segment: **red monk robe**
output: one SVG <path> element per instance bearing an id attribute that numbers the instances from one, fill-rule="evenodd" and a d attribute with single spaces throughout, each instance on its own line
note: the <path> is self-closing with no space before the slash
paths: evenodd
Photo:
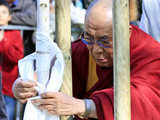
<path id="1" fill-rule="evenodd" d="M 138 28 L 132 25 L 132 29 L 130 41 L 130 52 L 131 62 L 130 60 L 131 68 L 131 116 L 132 120 L 160 120 L 160 44 L 151 37 L 142 31 Z M 73 70 L 73 93 L 75 97 L 80 98 L 90 98 L 95 101 L 97 112 L 98 120 L 114 120 L 113 99 L 113 68 L 102 68 L 96 65 L 96 70 L 98 78 L 98 82 L 87 92 L 86 87 L 88 76 L 88 70 L 89 52 L 86 46 L 80 40 L 72 43 L 72 56 L 73 62 L 72 66 Z"/>

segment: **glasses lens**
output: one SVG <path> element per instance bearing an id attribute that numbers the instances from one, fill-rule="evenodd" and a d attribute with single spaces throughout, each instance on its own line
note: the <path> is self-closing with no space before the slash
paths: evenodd
<path id="1" fill-rule="evenodd" d="M 112 46 L 112 42 L 108 41 L 108 38 L 104 39 L 101 39 L 96 41 L 97 44 L 101 47 L 106 48 L 111 48 Z M 81 35 L 81 39 L 84 44 L 89 45 L 93 45 L 95 43 L 94 40 L 94 39 L 89 36 L 88 36 L 84 33 Z"/>
<path id="2" fill-rule="evenodd" d="M 92 39 L 87 36 L 83 33 L 81 37 L 82 42 L 85 44 L 89 45 L 93 45 L 94 43 Z"/>
<path id="3" fill-rule="evenodd" d="M 97 40 L 97 44 L 102 47 L 105 48 L 111 48 L 112 47 L 112 43 L 108 41 L 103 40 L 99 40 L 98 42 Z"/>

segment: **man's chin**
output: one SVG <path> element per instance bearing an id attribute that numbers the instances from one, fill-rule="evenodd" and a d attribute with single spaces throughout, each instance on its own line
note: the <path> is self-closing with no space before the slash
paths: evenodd
<path id="1" fill-rule="evenodd" d="M 105 63 L 97 62 L 97 65 L 101 67 L 105 67 L 108 68 L 113 66 L 113 64 L 109 63 Z"/>

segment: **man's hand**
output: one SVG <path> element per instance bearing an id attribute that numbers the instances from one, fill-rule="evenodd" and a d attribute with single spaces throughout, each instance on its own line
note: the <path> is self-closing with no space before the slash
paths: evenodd
<path id="1" fill-rule="evenodd" d="M 29 81 L 27 82 L 20 79 L 16 81 L 13 87 L 13 91 L 14 95 L 18 101 L 21 101 L 19 102 L 23 103 L 27 102 L 27 99 L 31 97 L 36 96 L 37 92 L 34 87 L 37 86 L 36 82 L 34 81 Z"/>
<path id="2" fill-rule="evenodd" d="M 66 95 L 60 92 L 49 92 L 41 94 L 42 99 L 33 100 L 32 103 L 36 105 L 37 107 L 38 105 L 38 108 L 43 110 L 47 110 L 48 112 L 49 113 L 53 115 L 68 115 L 83 114 L 85 111 L 85 104 L 83 100 L 77 99 Z"/>

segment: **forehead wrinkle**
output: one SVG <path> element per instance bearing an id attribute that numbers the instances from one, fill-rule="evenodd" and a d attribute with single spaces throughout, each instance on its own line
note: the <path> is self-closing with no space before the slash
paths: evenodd
<path id="1" fill-rule="evenodd" d="M 104 37 L 102 36 L 112 37 L 112 31 L 107 32 L 109 31 L 107 30 L 108 31 L 104 30 L 103 32 L 101 31 L 96 31 L 95 34 L 96 37 Z"/>
<path id="2" fill-rule="evenodd" d="M 106 35 L 112 36 L 112 0 L 96 0 L 89 6 L 89 10 L 88 8 L 85 19 L 85 31 L 89 33 L 94 36 L 100 36 L 105 34 Z"/>
<path id="3" fill-rule="evenodd" d="M 101 7 L 97 8 L 97 10 L 94 9 L 86 15 L 85 23 L 85 27 L 89 27 L 94 29 L 97 30 L 95 29 L 100 29 L 106 27 L 112 26 L 112 10 L 110 9 L 105 8 L 107 7 Z"/>
<path id="4" fill-rule="evenodd" d="M 91 29 L 93 31 L 104 31 L 108 32 L 112 31 L 112 22 L 107 21 L 103 21 L 103 20 L 98 22 L 93 20 L 91 19 L 93 18 L 89 18 L 86 22 L 85 26 L 85 30 Z"/>
<path id="5" fill-rule="evenodd" d="M 95 32 L 95 26 L 91 23 L 93 22 L 86 22 L 85 25 L 85 30 L 86 32 L 91 34 L 91 32 L 93 36 Z M 87 21 L 89 21 L 88 19 Z"/>
<path id="6" fill-rule="evenodd" d="M 85 24 L 85 29 L 91 29 L 95 30 L 104 29 L 107 27 L 108 27 L 108 21 L 104 18 L 106 18 L 106 16 L 102 16 L 104 17 L 99 19 L 100 18 L 96 19 L 98 18 L 95 18 L 99 16 L 91 16 L 87 18 Z"/>

